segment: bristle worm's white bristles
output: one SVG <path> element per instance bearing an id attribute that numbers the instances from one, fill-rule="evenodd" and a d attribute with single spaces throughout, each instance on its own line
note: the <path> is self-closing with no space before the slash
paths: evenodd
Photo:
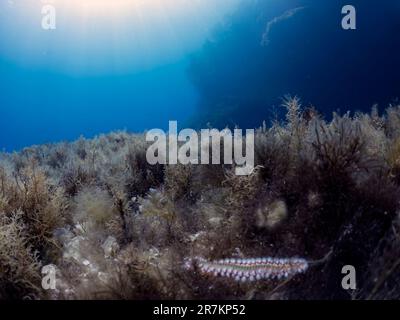
<path id="1" fill-rule="evenodd" d="M 269 257 L 245 259 L 225 259 L 208 262 L 205 259 L 196 257 L 191 259 L 184 259 L 184 269 L 192 269 L 195 265 L 201 273 L 217 277 L 231 278 L 239 282 L 252 282 L 257 280 L 280 279 L 288 278 L 296 274 L 304 272 L 308 269 L 308 262 L 304 259 L 296 258 L 290 259 L 286 258 L 282 259 L 278 259 Z"/>

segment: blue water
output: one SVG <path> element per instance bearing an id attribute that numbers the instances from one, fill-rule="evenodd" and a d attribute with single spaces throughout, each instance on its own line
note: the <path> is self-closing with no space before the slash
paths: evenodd
<path id="1" fill-rule="evenodd" d="M 169 120 L 174 119 L 183 122 L 192 114 L 198 99 L 197 93 L 184 74 L 188 63 L 184 60 L 171 65 L 156 68 L 146 72 L 129 75 L 119 75 L 75 77 L 53 72 L 28 70 L 6 61 L 0 61 L 0 84 L 1 88 L 0 103 L 0 126 L 1 146 L 7 150 L 18 149 L 27 145 L 67 140 L 73 140 L 82 135 L 90 137 L 100 133 L 106 133 L 113 130 L 124 129 L 137 132 L 153 128 L 166 128 Z"/>
<path id="2" fill-rule="evenodd" d="M 115 0 L 111 1 L 99 0 L 57 0 L 53 2 L 56 9 L 56 30 L 41 29 L 41 0 L 0 1 L 0 150 L 13 151 L 30 145 L 76 139 L 80 136 L 91 137 L 97 134 L 124 129 L 134 132 L 155 128 L 167 129 L 169 120 L 177 120 L 182 126 L 192 116 L 199 100 L 198 93 L 187 74 L 190 55 L 201 49 L 214 28 L 223 21 L 224 16 L 234 9 L 239 0 L 203 1 L 167 0 L 163 1 L 149 0 L 141 6 L 138 0 Z M 92 5 L 86 10 L 84 4 Z"/>
<path id="3" fill-rule="evenodd" d="M 284 110 L 281 106 L 281 98 L 287 94 L 299 96 L 302 100 L 303 107 L 315 106 L 325 118 L 331 118 L 333 110 L 341 113 L 358 111 L 369 112 L 373 105 L 377 104 L 381 112 L 391 103 L 398 104 L 400 95 L 400 44 L 398 40 L 400 28 L 400 2 L 395 0 L 354 0 L 350 1 L 334 0 L 266 0 L 256 2 L 252 5 L 244 5 L 231 18 L 231 27 L 219 30 L 216 41 L 208 43 L 196 56 L 192 61 L 190 69 L 191 77 L 201 95 L 198 109 L 201 110 L 192 125 L 208 123 L 220 127 L 238 125 L 246 128 L 259 126 L 262 120 L 275 119 L 276 115 L 283 117 Z M 342 7 L 350 3 L 356 8 L 356 30 L 345 30 L 341 27 Z M 270 26 L 266 43 L 262 42 L 268 23 Z"/>
<path id="4" fill-rule="evenodd" d="M 238 125 L 242 127 L 260 126 L 261 121 L 281 112 L 279 105 L 284 94 L 300 95 L 305 106 L 314 105 L 327 117 L 334 111 L 368 111 L 377 103 L 382 111 L 389 103 L 397 103 L 400 96 L 400 44 L 398 37 L 400 26 L 400 3 L 396 0 L 326 0 L 160 0 L 113 0 L 115 7 L 105 7 L 106 0 L 54 0 L 57 11 L 57 30 L 44 31 L 41 27 L 41 0 L 11 0 L 0 2 L 0 150 L 13 151 L 34 144 L 77 139 L 81 135 L 88 137 L 121 129 L 136 132 L 154 128 L 167 128 L 169 120 L 177 120 L 181 126 L 203 127 L 209 124 L 219 127 Z M 357 30 L 345 31 L 341 28 L 341 7 L 349 2 L 357 8 Z M 90 9 L 82 9 L 82 4 L 91 4 Z M 132 7 L 124 7 L 124 3 L 134 3 Z"/>

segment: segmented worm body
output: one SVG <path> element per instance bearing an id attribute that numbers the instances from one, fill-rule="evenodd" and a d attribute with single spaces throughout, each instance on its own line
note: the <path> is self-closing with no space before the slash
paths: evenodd
<path id="1" fill-rule="evenodd" d="M 210 262 L 202 258 L 197 257 L 195 258 L 187 259 L 185 262 L 185 268 L 191 269 L 197 267 L 202 274 L 219 277 L 229 278 L 239 282 L 249 282 L 261 280 L 284 279 L 288 278 L 296 274 L 305 272 L 308 268 L 308 263 L 306 259 L 296 258 L 283 259 L 266 257 L 264 258 L 240 259 L 228 259 L 213 261 Z"/>

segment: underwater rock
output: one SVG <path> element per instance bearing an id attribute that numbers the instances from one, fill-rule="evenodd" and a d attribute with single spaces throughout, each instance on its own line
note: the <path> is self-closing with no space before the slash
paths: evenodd
<path id="1" fill-rule="evenodd" d="M 54 230 L 53 234 L 54 238 L 60 242 L 60 243 L 64 244 L 72 240 L 74 236 L 72 232 L 67 228 L 59 228 L 55 230 Z"/>
<path id="2" fill-rule="evenodd" d="M 285 202 L 281 200 L 277 200 L 263 207 L 258 208 L 256 212 L 256 216 L 257 220 L 256 223 L 259 228 L 265 228 L 272 229 L 278 226 L 282 221 L 286 219 L 288 213 L 287 211 L 287 207 Z"/>
<path id="3" fill-rule="evenodd" d="M 82 257 L 81 250 L 81 245 L 82 241 L 85 241 L 85 238 L 81 236 L 75 236 L 70 242 L 66 243 L 64 252 L 63 257 L 66 260 L 74 260 L 80 264 L 83 264 L 83 260 L 86 260 Z"/>
<path id="4" fill-rule="evenodd" d="M 108 259 L 109 258 L 113 257 L 119 251 L 120 247 L 115 237 L 111 236 L 109 236 L 102 245 L 102 247 L 104 251 L 104 257 Z"/>

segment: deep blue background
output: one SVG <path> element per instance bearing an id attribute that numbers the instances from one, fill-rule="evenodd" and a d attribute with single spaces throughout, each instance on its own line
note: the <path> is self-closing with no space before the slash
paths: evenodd
<path id="1" fill-rule="evenodd" d="M 228 28 L 221 28 L 216 34 L 215 40 L 206 44 L 201 52 L 197 53 L 192 61 L 190 75 L 200 94 L 199 115 L 192 123 L 203 125 L 208 122 L 219 127 L 238 124 L 243 127 L 260 126 L 261 120 L 273 116 L 274 111 L 280 113 L 281 98 L 286 94 L 297 95 L 301 97 L 305 106 L 312 104 L 329 118 L 333 111 L 370 111 L 372 106 L 378 104 L 382 111 L 389 103 L 396 102 L 400 94 L 400 2 L 393 0 L 376 1 L 372 0 L 353 0 L 349 1 L 333 0 L 320 1 L 314 0 L 270 0 L 244 4 L 232 18 L 232 25 Z M 270 43 L 266 46 L 260 45 L 261 35 L 265 29 L 266 23 L 286 11 L 298 7 L 304 7 L 290 18 L 273 25 L 269 35 Z M 341 26 L 342 15 L 341 8 L 347 4 L 355 5 L 357 12 L 357 30 L 343 30 Z"/>

